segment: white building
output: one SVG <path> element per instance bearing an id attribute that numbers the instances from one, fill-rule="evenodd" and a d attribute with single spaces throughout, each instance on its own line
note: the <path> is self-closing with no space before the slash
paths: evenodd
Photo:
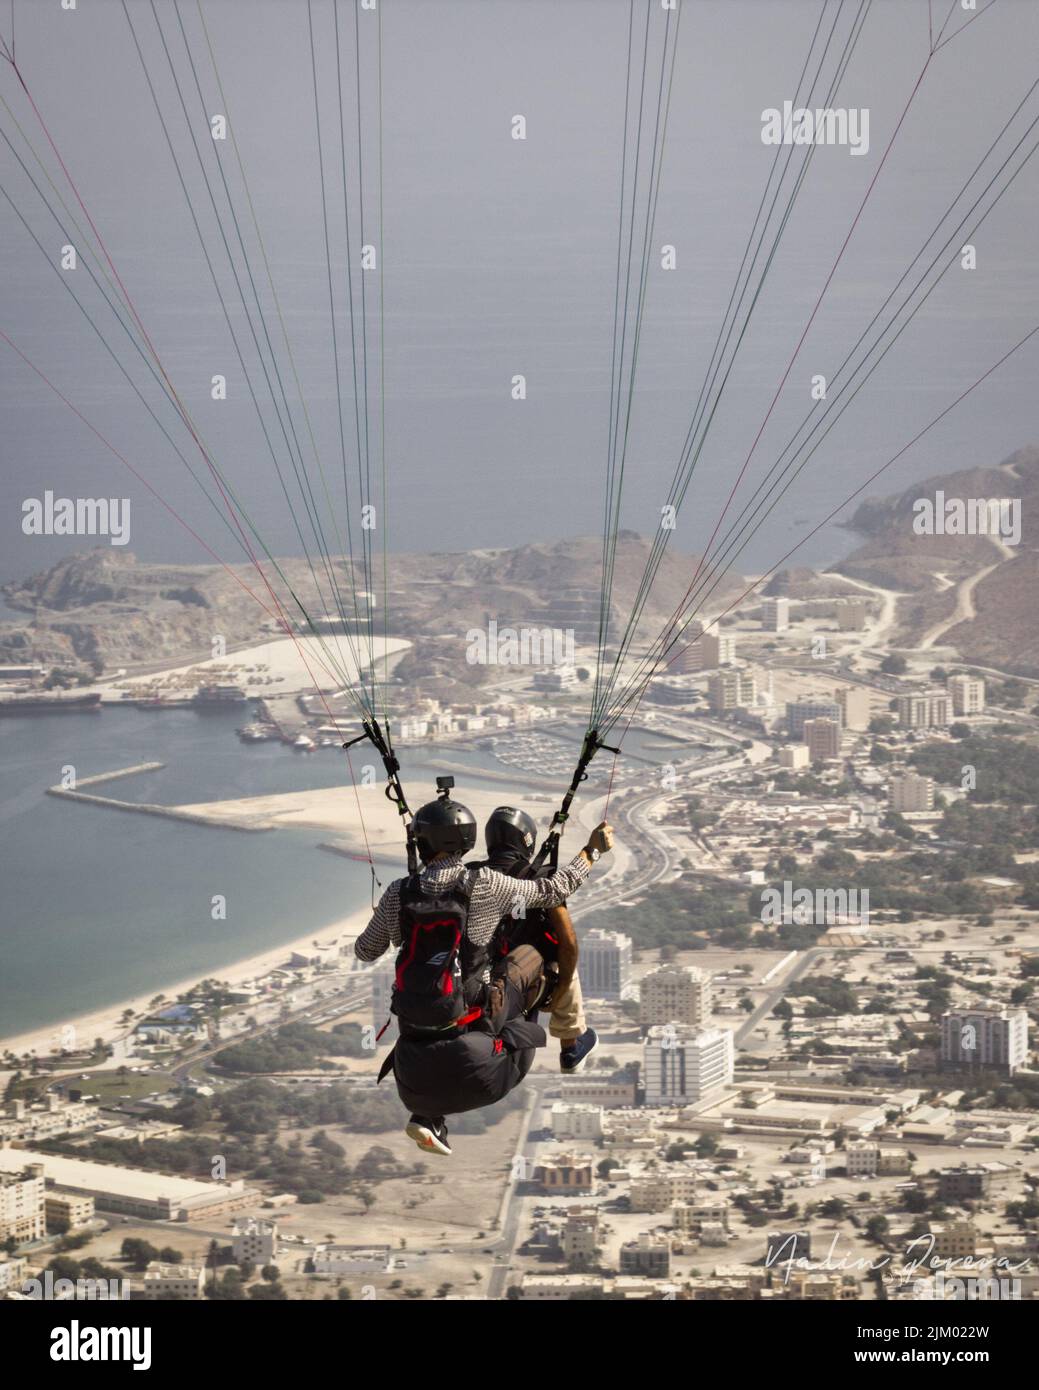
<path id="1" fill-rule="evenodd" d="M 666 964 L 650 972 L 641 980 L 639 1025 L 645 1028 L 672 1022 L 703 1027 L 708 1023 L 712 1008 L 711 974 L 698 967 Z"/>
<path id="2" fill-rule="evenodd" d="M 805 744 L 783 745 L 779 750 L 779 762 L 782 767 L 793 769 L 808 768 L 811 760 L 809 747 Z"/>
<path id="3" fill-rule="evenodd" d="M 647 1168 L 631 1173 L 629 1192 L 630 1209 L 635 1212 L 660 1212 L 668 1210 L 678 1204 L 696 1205 L 698 1187 L 702 1178 L 697 1168 L 684 1164 L 668 1164 L 654 1169 Z"/>
<path id="4" fill-rule="evenodd" d="M 667 665 L 668 672 L 678 675 L 688 674 L 732 664 L 736 657 L 736 636 L 727 633 L 703 632 L 680 651 Z"/>
<path id="5" fill-rule="evenodd" d="M 931 690 L 900 695 L 896 697 L 896 708 L 899 724 L 908 728 L 941 727 L 947 726 L 951 720 L 951 699 L 945 690 Z"/>
<path id="6" fill-rule="evenodd" d="M 248 1260 L 260 1267 L 273 1263 L 277 1254 L 277 1244 L 278 1228 L 277 1223 L 249 1217 L 235 1221 L 232 1226 L 232 1250 L 235 1262 L 240 1264 Z"/>
<path id="7" fill-rule="evenodd" d="M 580 683 L 576 668 L 572 665 L 565 664 L 556 667 L 538 671 L 533 676 L 531 684 L 531 690 L 546 693 L 561 693 L 575 688 Z"/>
<path id="8" fill-rule="evenodd" d="M 521 1301 L 569 1301 L 577 1295 L 601 1295 L 604 1291 L 606 1282 L 602 1275 L 578 1274 L 556 1275 L 539 1274 L 523 1274 L 521 1282 Z"/>
<path id="9" fill-rule="evenodd" d="M 391 1013 L 390 1007 L 395 976 L 395 960 L 392 951 L 388 957 L 379 961 L 371 968 L 369 976 L 372 990 L 372 1023 L 377 1037 L 385 1026 L 378 1044 L 390 1046 L 399 1037 L 399 1028 L 396 1016 Z"/>
<path id="10" fill-rule="evenodd" d="M 16 1166 L 17 1156 L 9 1171 L 0 1173 L 0 1243 L 13 1237 L 19 1243 L 43 1239 L 45 1232 L 45 1171 L 42 1163 L 34 1162 Z"/>
<path id="11" fill-rule="evenodd" d="M 95 1204 L 93 1198 L 51 1189 L 45 1192 L 45 1218 L 49 1231 L 64 1227 L 71 1231 L 89 1224 L 95 1217 Z"/>
<path id="12" fill-rule="evenodd" d="M 0 1142 L 22 1141 L 30 1142 L 84 1129 L 95 1123 L 97 1118 L 96 1108 L 83 1101 L 74 1102 L 66 1101 L 54 1093 L 49 1093 L 39 1102 L 30 1105 L 20 1099 L 9 1102 L 0 1121 Z"/>
<path id="13" fill-rule="evenodd" d="M 748 708 L 755 705 L 757 697 L 757 683 L 753 673 L 742 668 L 725 668 L 708 680 L 708 696 L 710 708 L 713 713 L 722 714 L 738 708 Z"/>
<path id="14" fill-rule="evenodd" d="M 324 1244 L 316 1247 L 312 1256 L 314 1274 L 331 1275 L 352 1275 L 387 1272 L 391 1264 L 390 1246 L 386 1245 L 367 1246 Z"/>
<path id="15" fill-rule="evenodd" d="M 224 1181 L 189 1179 L 153 1170 L 144 1170 L 35 1151 L 0 1148 L 0 1173 L 17 1174 L 27 1162 L 42 1167 L 40 1206 L 42 1219 L 43 1205 L 42 1180 L 73 1194 L 92 1197 L 98 1209 L 149 1219 L 172 1221 L 204 1220 L 258 1203 L 261 1196 L 256 1189 L 246 1187 L 242 1179 Z"/>
<path id="16" fill-rule="evenodd" d="M 552 1105 L 550 1113 L 553 1137 L 558 1140 L 599 1140 L 603 1133 L 603 1107 L 591 1104 L 571 1103 L 557 1101 Z"/>
<path id="17" fill-rule="evenodd" d="M 145 1299 L 154 1300 L 172 1299 L 199 1300 L 204 1298 L 205 1278 L 204 1267 L 166 1263 L 154 1261 L 148 1265 L 143 1277 L 142 1291 Z"/>
<path id="18" fill-rule="evenodd" d="M 571 1207 L 561 1233 L 561 1242 L 564 1259 L 570 1268 L 582 1268 L 594 1264 L 597 1258 L 599 1239 L 599 1211 L 594 1208 Z"/>
<path id="19" fill-rule="evenodd" d="M 671 1258 L 671 1242 L 667 1235 L 641 1231 L 635 1240 L 622 1242 L 619 1253 L 619 1268 L 621 1275 L 635 1275 L 661 1279 L 670 1276 Z"/>
<path id="20" fill-rule="evenodd" d="M 9 1256 L 0 1251 L 0 1295 L 10 1290 L 18 1291 L 26 1279 L 28 1263 L 27 1259 L 23 1257 Z"/>
<path id="21" fill-rule="evenodd" d="M 688 1235 L 701 1234 L 707 1225 L 720 1229 L 723 1234 L 728 1230 L 729 1201 L 715 1196 L 709 1199 L 684 1201 L 675 1202 L 671 1208 L 672 1222 L 676 1231 Z"/>
<path id="22" fill-rule="evenodd" d="M 861 731 L 867 729 L 870 721 L 870 695 L 867 689 L 855 686 L 844 686 L 835 690 L 835 698 L 840 708 L 843 727 L 848 730 Z"/>
<path id="23" fill-rule="evenodd" d="M 954 714 L 961 716 L 980 714 L 985 709 L 985 683 L 983 679 L 963 674 L 958 674 L 949 677 L 947 681 L 947 689 L 952 699 Z"/>
<path id="24" fill-rule="evenodd" d="M 580 960 L 580 978 L 584 996 L 603 999 L 620 1000 L 631 986 L 632 940 L 623 934 L 593 928 L 581 934 L 579 942 Z"/>
<path id="25" fill-rule="evenodd" d="M 845 1144 L 845 1166 L 849 1177 L 874 1177 L 907 1174 L 910 1170 L 910 1159 L 907 1151 L 892 1147 L 886 1147 L 874 1141 L 864 1140 L 853 1140 Z"/>
<path id="26" fill-rule="evenodd" d="M 644 1044 L 644 1070 L 647 1104 L 680 1106 L 697 1103 L 732 1081 L 734 1064 L 733 1033 L 719 1028 L 703 1030 L 680 1024 L 667 1023 L 650 1029 Z"/>
<path id="27" fill-rule="evenodd" d="M 762 605 L 762 626 L 764 630 L 775 632 L 785 631 L 790 626 L 789 613 L 789 601 L 786 597 L 765 598 Z"/>
<path id="28" fill-rule="evenodd" d="M 1028 1055 L 1028 1013 L 1023 1009 L 976 1009 L 951 1011 L 943 1015 L 941 1031 L 941 1059 L 943 1063 L 994 1067 L 1012 1074 L 1026 1063 Z"/>

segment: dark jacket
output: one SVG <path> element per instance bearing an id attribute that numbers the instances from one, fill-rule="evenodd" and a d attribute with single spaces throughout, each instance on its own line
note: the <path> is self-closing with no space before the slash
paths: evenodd
<path id="1" fill-rule="evenodd" d="M 429 1116 L 451 1115 L 485 1107 L 505 1097 L 526 1075 L 534 1061 L 535 1049 L 546 1044 L 546 1034 L 539 1025 L 520 1017 L 506 1021 L 497 1037 L 489 1032 L 472 1030 L 432 1040 L 399 1038 L 383 1065 L 379 1080 L 392 1067 L 401 1101 L 411 1112 Z"/>

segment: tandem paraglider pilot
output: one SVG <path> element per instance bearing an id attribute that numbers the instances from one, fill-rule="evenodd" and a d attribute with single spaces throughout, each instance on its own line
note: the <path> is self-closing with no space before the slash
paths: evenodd
<path id="1" fill-rule="evenodd" d="M 612 848 L 613 834 L 606 822 L 598 825 L 579 855 L 547 877 L 523 879 L 485 867 L 467 868 L 462 859 L 476 844 L 477 824 L 468 808 L 450 798 L 451 779 L 442 779 L 437 799 L 420 808 L 414 819 L 414 833 L 423 867 L 416 875 L 390 883 L 355 946 L 356 957 L 370 963 L 395 946 L 397 957 L 391 1007 L 398 1020 L 400 1037 L 380 1069 L 380 1082 L 392 1069 L 401 1100 L 411 1113 L 405 1133 L 428 1153 L 450 1155 L 445 1116 L 492 1105 L 523 1080 L 547 1036 L 534 1017 L 552 987 L 542 954 L 526 943 L 495 961 L 491 956 L 502 920 L 519 910 L 546 910 L 561 906 L 588 876 L 597 860 Z"/>

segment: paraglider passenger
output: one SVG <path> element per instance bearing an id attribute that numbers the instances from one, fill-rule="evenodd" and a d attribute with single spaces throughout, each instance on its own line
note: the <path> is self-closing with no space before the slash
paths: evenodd
<path id="1" fill-rule="evenodd" d="M 560 905 L 580 886 L 600 856 L 612 849 L 612 830 L 604 822 L 594 830 L 585 849 L 548 878 L 516 879 L 487 866 L 470 869 L 461 860 L 476 845 L 476 821 L 469 809 L 451 799 L 446 789 L 414 817 L 414 832 L 423 867 L 416 875 L 390 883 L 354 948 L 361 961 L 376 961 L 392 944 L 398 951 L 391 1007 L 399 1022 L 400 1037 L 380 1070 L 380 1081 L 392 1068 L 402 1102 L 413 1112 L 405 1131 L 426 1153 L 451 1154 L 444 1116 L 491 1105 L 513 1089 L 530 1069 L 536 1048 L 545 1044 L 545 1031 L 529 1017 L 546 993 L 544 957 L 526 942 L 492 964 L 491 947 L 501 921 L 516 910 L 547 910 Z"/>

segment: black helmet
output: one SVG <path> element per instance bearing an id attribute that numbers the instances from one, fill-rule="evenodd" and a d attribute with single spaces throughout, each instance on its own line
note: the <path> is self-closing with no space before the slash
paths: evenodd
<path id="1" fill-rule="evenodd" d="M 501 806 L 493 811 L 485 826 L 485 840 L 488 853 L 493 855 L 496 851 L 504 849 L 514 851 L 529 860 L 533 853 L 537 838 L 537 826 L 533 818 L 520 809 L 509 806 Z"/>
<path id="2" fill-rule="evenodd" d="M 460 855 L 467 853 L 475 847 L 477 832 L 477 822 L 468 808 L 443 796 L 419 808 L 414 818 L 414 830 L 417 846 L 423 862 L 427 862 L 442 852 Z"/>

